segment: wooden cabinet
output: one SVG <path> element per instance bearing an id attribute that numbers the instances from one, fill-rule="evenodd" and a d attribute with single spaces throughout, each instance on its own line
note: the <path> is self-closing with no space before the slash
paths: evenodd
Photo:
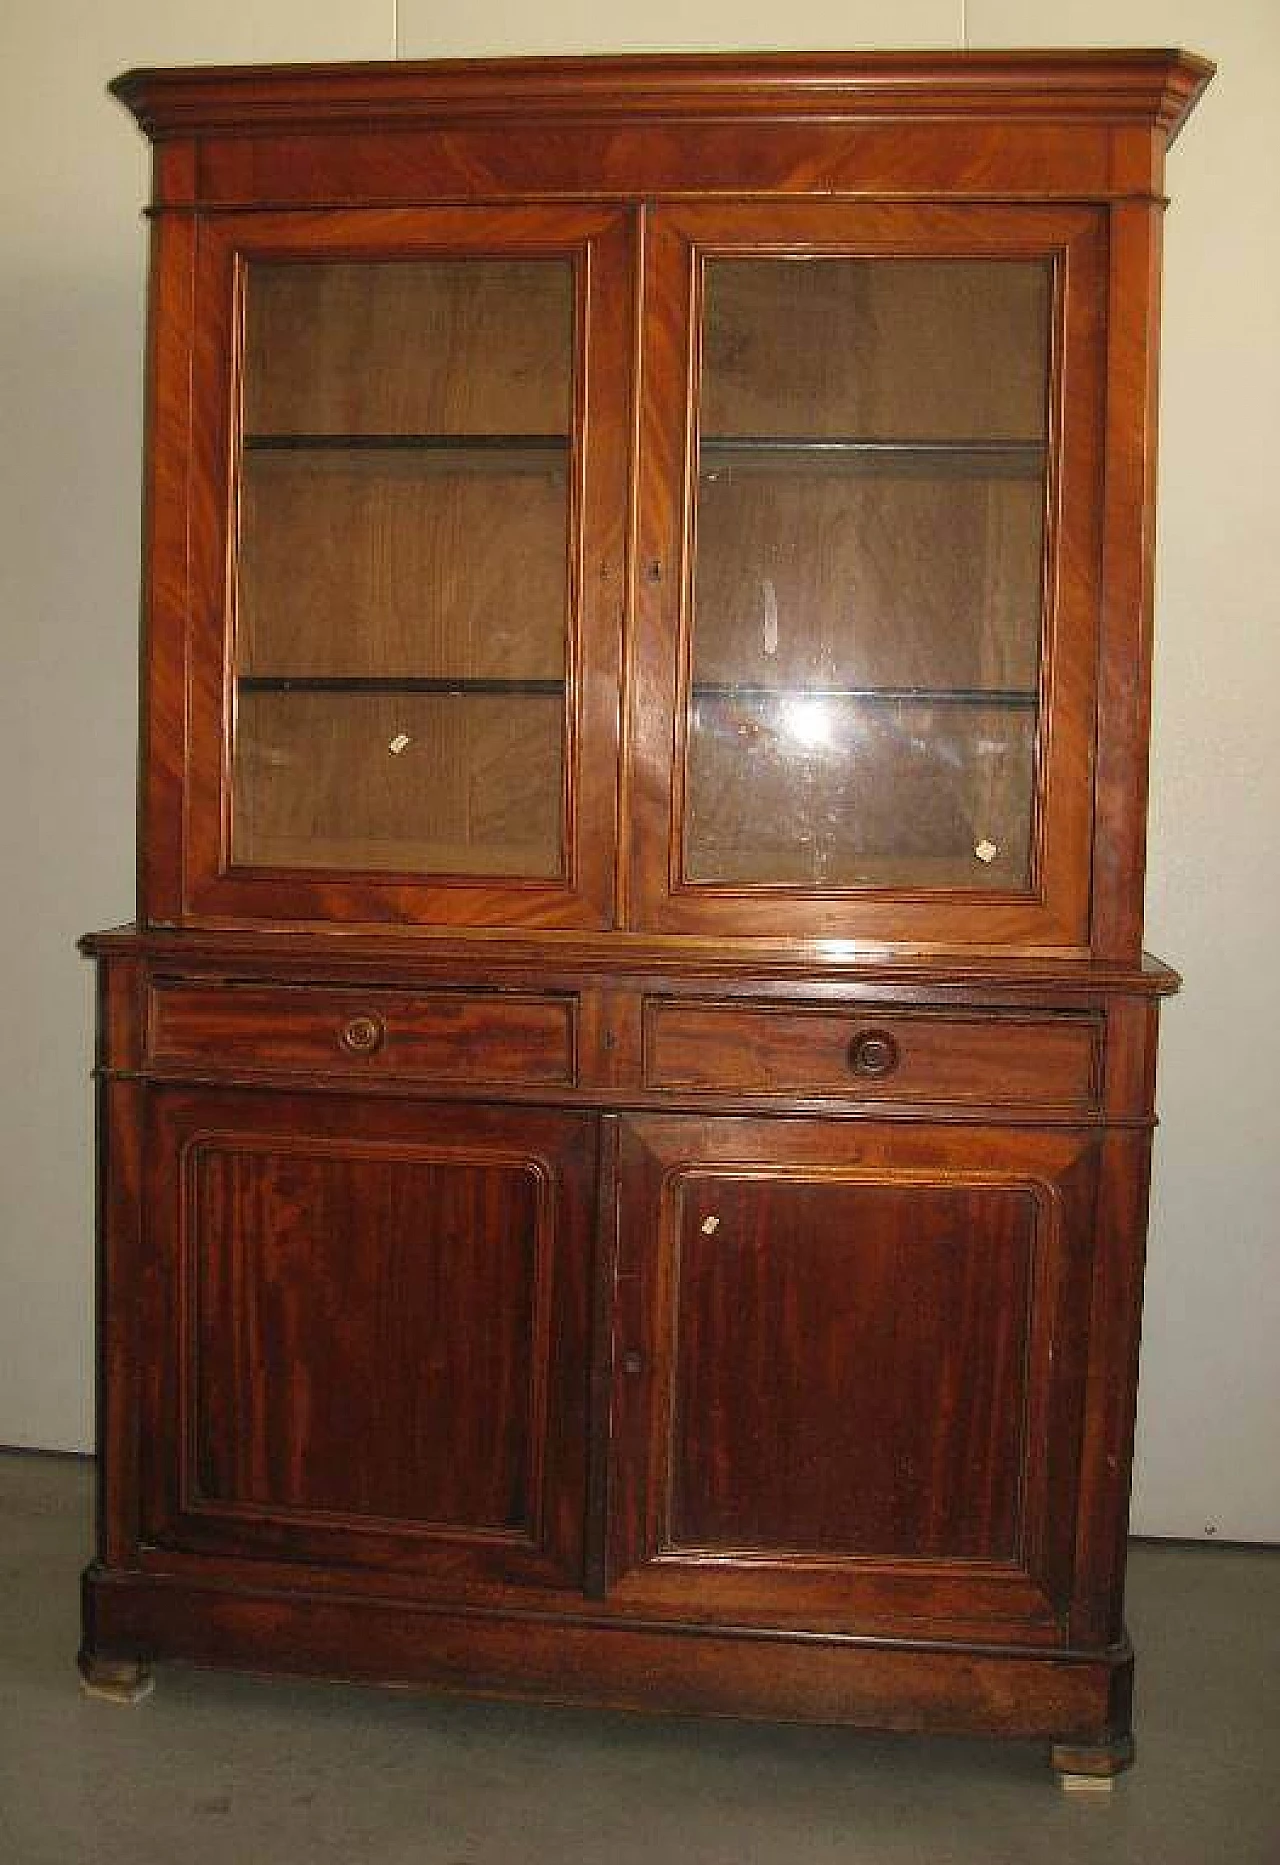
<path id="1" fill-rule="evenodd" d="M 129 1692 L 153 1660 L 172 1657 L 572 1700 L 1048 1738 L 1059 1767 L 1110 1773 L 1131 1758 L 1122 1580 L 1158 1001 L 1177 978 L 1141 951 L 1157 259 L 1164 150 L 1210 71 L 1182 53 L 582 61 L 132 73 L 116 87 L 155 142 L 139 921 L 86 942 L 101 966 L 101 1546 L 85 1580 L 85 1675 Z"/>

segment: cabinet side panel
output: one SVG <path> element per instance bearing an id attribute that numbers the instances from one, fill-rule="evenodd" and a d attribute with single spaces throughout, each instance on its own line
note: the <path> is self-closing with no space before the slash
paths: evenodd
<path id="1" fill-rule="evenodd" d="M 182 914 L 186 752 L 186 646 L 190 585 L 188 552 L 191 415 L 191 346 L 194 309 L 195 221 L 184 214 L 158 216 L 152 227 L 144 523 L 143 527 L 141 816 L 138 873 L 139 913 L 144 922 L 178 923 Z"/>
<path id="2" fill-rule="evenodd" d="M 1072 1642 L 1104 1644 L 1120 1637 L 1136 1395 L 1150 1146 L 1147 1135 L 1115 1134 L 1106 1143 L 1098 1216 L 1098 1258 L 1095 1272 L 1074 1596 L 1071 1626 Z"/>
<path id="3" fill-rule="evenodd" d="M 141 1045 L 141 966 L 127 959 L 101 961 L 97 967 L 96 1098 L 96 1203 L 97 1451 L 98 1457 L 97 1542 L 100 1558 L 111 1564 L 125 1564 L 137 1546 L 139 1523 L 139 1373 L 150 1347 L 140 1311 L 145 1261 L 143 1249 L 143 1090 L 131 1073 L 138 1067 Z"/>
<path id="4" fill-rule="evenodd" d="M 1097 956 L 1132 962 L 1140 958 L 1145 864 L 1152 638 L 1159 290 L 1162 205 L 1137 202 L 1114 205 L 1110 215 L 1110 276 L 1107 315 L 1107 387 L 1105 496 L 1095 806 L 1092 946 Z"/>
<path id="5" fill-rule="evenodd" d="M 139 1368 L 147 1346 L 140 1336 L 138 1292 L 141 1266 L 141 1090 L 135 1083 L 101 1080 L 98 1086 L 97 1131 L 99 1190 L 97 1289 L 98 1364 L 98 1544 L 101 1557 L 109 1563 L 123 1564 L 137 1545 L 139 1517 L 138 1428 Z"/>

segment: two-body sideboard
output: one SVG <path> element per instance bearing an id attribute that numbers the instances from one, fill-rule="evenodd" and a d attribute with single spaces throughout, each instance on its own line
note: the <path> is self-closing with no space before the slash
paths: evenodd
<path id="1" fill-rule="evenodd" d="M 1157 280 L 1164 149 L 1210 72 L 1186 54 L 1136 53 L 589 60 L 132 73 L 116 86 L 154 142 L 139 923 L 86 942 L 100 964 L 101 1545 L 86 1578 L 85 1678 L 129 1695 L 164 1657 L 571 1701 L 1047 1738 L 1060 1771 L 1112 1773 L 1132 1756 L 1122 1598 L 1158 1002 L 1177 979 L 1141 953 L 1150 630 Z"/>

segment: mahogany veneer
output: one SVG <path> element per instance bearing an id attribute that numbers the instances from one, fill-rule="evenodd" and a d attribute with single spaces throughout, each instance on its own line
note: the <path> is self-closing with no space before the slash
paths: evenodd
<path id="1" fill-rule="evenodd" d="M 1185 53 L 610 59 L 130 73 L 114 87 L 155 142 L 145 612 L 143 810 L 138 925 L 86 940 L 100 967 L 100 1541 L 85 1581 L 84 1674 L 96 1688 L 136 1698 L 153 1661 L 173 1658 L 558 1700 L 1043 1738 L 1059 1770 L 1111 1774 L 1133 1758 L 1123 1584 L 1158 1003 L 1178 979 L 1141 952 L 1158 251 L 1165 149 L 1211 72 Z"/>

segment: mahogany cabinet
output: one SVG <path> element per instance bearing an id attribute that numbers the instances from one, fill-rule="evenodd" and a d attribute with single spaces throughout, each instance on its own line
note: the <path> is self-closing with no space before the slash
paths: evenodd
<path id="1" fill-rule="evenodd" d="M 1123 1581 L 1158 1001 L 1178 980 L 1141 951 L 1158 257 L 1165 149 L 1211 71 L 1185 53 L 601 59 L 130 73 L 115 87 L 154 142 L 138 923 L 87 940 L 100 971 L 100 1549 L 86 1576 L 83 1670 L 92 1687 L 136 1695 L 166 1657 L 584 1702 L 1044 1738 L 1059 1770 L 1113 1773 L 1132 1757 Z"/>

